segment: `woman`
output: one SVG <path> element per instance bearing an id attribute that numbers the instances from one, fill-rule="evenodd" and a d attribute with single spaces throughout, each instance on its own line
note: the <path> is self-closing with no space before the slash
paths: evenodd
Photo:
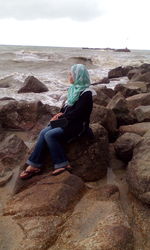
<path id="1" fill-rule="evenodd" d="M 92 92 L 89 88 L 90 84 L 90 80 L 88 72 L 85 66 L 81 64 L 76 64 L 71 67 L 71 71 L 69 74 L 69 81 L 72 85 L 68 90 L 67 100 L 65 104 L 60 111 L 61 112 L 57 114 L 50 120 L 53 121 L 57 120 L 61 118 L 66 118 L 68 122 L 67 126 L 65 128 L 59 127 L 53 128 L 49 126 L 41 131 L 37 142 L 34 150 L 30 156 L 27 162 L 29 166 L 20 174 L 20 178 L 26 179 L 40 172 L 44 159 L 44 153 L 48 147 L 52 160 L 54 164 L 54 170 L 51 175 L 56 175 L 62 173 L 63 171 L 71 169 L 71 167 L 63 149 L 62 142 L 66 142 L 73 138 L 78 136 L 86 130 L 89 126 L 90 115 L 92 110 L 93 105 L 92 96 Z"/>

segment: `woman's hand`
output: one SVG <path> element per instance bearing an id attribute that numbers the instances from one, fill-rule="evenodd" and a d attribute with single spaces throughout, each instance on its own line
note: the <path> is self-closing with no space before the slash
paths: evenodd
<path id="1" fill-rule="evenodd" d="M 60 113 L 57 114 L 52 117 L 50 121 L 56 120 L 62 115 L 64 114 L 60 112 Z"/>

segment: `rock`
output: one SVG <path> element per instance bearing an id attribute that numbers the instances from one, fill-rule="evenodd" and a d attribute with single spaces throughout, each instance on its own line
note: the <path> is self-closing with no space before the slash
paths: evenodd
<path id="1" fill-rule="evenodd" d="M 103 89 L 99 88 L 95 88 L 97 94 L 96 97 L 95 95 L 93 99 L 95 104 L 105 106 L 109 103 L 110 99 L 111 101 L 110 97 L 103 92 Z"/>
<path id="2" fill-rule="evenodd" d="M 139 106 L 134 110 L 135 116 L 138 122 L 141 122 L 146 121 L 150 122 L 150 105 L 148 106 Z"/>
<path id="3" fill-rule="evenodd" d="M 150 93 L 142 93 L 144 94 L 139 94 L 126 98 L 128 108 L 131 110 L 133 110 L 137 107 L 142 105 L 143 106 L 150 105 Z"/>
<path id="4" fill-rule="evenodd" d="M 129 111 L 127 104 L 127 102 L 123 95 L 119 92 L 111 99 L 111 100 L 107 106 L 107 108 L 113 110 L 113 111 L 115 114 L 117 119 L 118 125 L 119 127 L 119 125 L 128 124 L 132 124 L 134 122 L 134 118 L 132 114 Z"/>
<path id="5" fill-rule="evenodd" d="M 24 83 L 23 87 L 21 87 L 18 91 L 18 93 L 26 93 L 30 92 L 39 93 L 48 91 L 48 89 L 46 85 L 45 85 L 36 78 L 34 76 L 30 76 L 26 78 Z"/>
<path id="6" fill-rule="evenodd" d="M 133 151 L 135 147 L 137 144 L 138 143 L 142 140 L 142 137 L 139 135 L 132 133 L 126 133 L 124 134 L 118 138 L 114 144 L 115 150 L 117 155 L 119 159 L 126 163 L 130 161 L 131 160 L 133 155 Z"/>
<path id="7" fill-rule="evenodd" d="M 58 216 L 62 213 L 64 213 L 69 209 L 71 209 L 71 205 L 73 205 L 73 202 L 80 197 L 81 193 L 84 189 L 84 184 L 80 178 L 71 174 L 67 172 L 65 172 L 58 176 L 43 175 L 44 178 L 41 178 L 41 180 L 16 195 L 8 202 L 7 206 L 4 210 L 4 215 L 15 215 L 15 218 L 19 218 L 41 216 L 48 216 L 53 215 Z"/>
<path id="8" fill-rule="evenodd" d="M 105 94 L 110 98 L 111 98 L 115 95 L 115 91 L 112 89 L 105 86 L 101 88 L 102 92 Z"/>
<path id="9" fill-rule="evenodd" d="M 126 165 L 125 164 L 125 163 L 117 158 L 114 146 L 115 145 L 111 143 L 110 145 L 109 143 L 109 164 L 111 169 L 113 170 L 117 170 L 124 169 Z"/>
<path id="10" fill-rule="evenodd" d="M 1 138 L 0 151 L 0 161 L 3 165 L 5 168 L 5 170 L 10 170 L 14 168 L 19 163 L 24 159 L 27 153 L 28 149 L 24 142 L 18 136 L 11 134 L 13 135 L 9 135 L 3 138 Z"/>
<path id="11" fill-rule="evenodd" d="M 141 74 L 143 73 L 138 73 L 133 75 L 132 80 L 137 81 L 147 82 L 150 83 L 150 72 L 146 72 L 146 73 Z"/>
<path id="12" fill-rule="evenodd" d="M 116 117 L 114 113 L 111 109 L 106 108 L 106 107 L 94 104 L 93 109 L 91 116 L 91 123 L 97 123 L 97 122 L 101 124 L 108 132 L 109 133 L 111 134 L 116 131 L 117 127 L 117 122 Z"/>
<path id="13" fill-rule="evenodd" d="M 0 187 L 5 185 L 12 177 L 13 176 L 13 172 L 11 171 L 7 172 L 6 172 L 4 176 L 0 176 Z"/>
<path id="14" fill-rule="evenodd" d="M 139 69 L 137 68 L 136 68 L 129 70 L 129 71 L 127 75 L 129 79 L 133 79 L 132 78 L 135 74 L 139 73 Z"/>
<path id="15" fill-rule="evenodd" d="M 113 185 L 107 185 L 103 187 L 93 190 L 88 191 L 80 201 L 75 207 L 73 213 L 68 219 L 64 226 L 63 230 L 55 243 L 51 248 L 51 250 L 62 249 L 68 250 L 71 249 L 79 250 L 98 249 L 109 250 L 113 249 L 118 250 L 124 249 L 129 250 L 133 249 L 133 237 L 132 232 L 126 218 L 121 209 L 118 200 L 118 188 Z"/>
<path id="16" fill-rule="evenodd" d="M 131 66 L 124 67 L 120 66 L 120 67 L 115 68 L 109 71 L 108 74 L 108 78 L 112 78 L 121 77 L 127 76 L 128 72 L 132 69 L 134 68 Z"/>
<path id="17" fill-rule="evenodd" d="M 133 133 L 143 136 L 149 129 L 150 131 L 150 122 L 141 122 L 143 123 L 138 123 L 130 125 L 125 126 L 121 126 L 119 127 L 119 131 L 122 133 L 127 133 L 125 132 Z"/>
<path id="18" fill-rule="evenodd" d="M 23 101 L 3 100 L 5 101 L 1 101 L 0 110 L 0 122 L 3 128 L 26 130 L 29 130 L 33 128 L 37 123 L 38 122 L 42 124 L 48 123 L 48 122 L 53 115 L 54 112 L 57 112 L 58 108 L 56 107 L 52 107 L 39 101 L 31 102 Z"/>
<path id="19" fill-rule="evenodd" d="M 140 88 L 135 86 L 136 87 L 132 86 L 134 87 L 128 87 L 127 84 L 117 84 L 114 89 L 115 93 L 119 92 L 126 98 L 130 96 L 131 96 L 141 93 Z"/>
<path id="20" fill-rule="evenodd" d="M 100 125 L 96 123 L 91 125 L 94 135 L 94 139 L 91 141 L 88 140 L 88 138 L 83 137 L 78 140 L 68 144 L 66 148 L 68 157 L 72 166 L 73 166 L 73 170 L 72 173 L 80 177 L 85 181 L 94 181 L 98 180 L 102 178 L 106 175 L 107 171 L 107 167 L 109 166 L 109 161 L 108 157 L 109 153 L 108 136 L 107 131 Z"/>
<path id="21" fill-rule="evenodd" d="M 129 190 L 139 199 L 143 202 L 149 204 L 150 204 L 150 169 L 149 165 L 150 159 L 150 139 L 149 137 L 147 138 L 143 138 L 136 146 L 134 150 L 133 157 L 131 161 L 128 166 L 127 171 L 127 179 L 129 186 Z"/>
<path id="22" fill-rule="evenodd" d="M 116 49 L 113 51 L 118 52 L 132 52 L 127 48 L 123 49 Z"/>

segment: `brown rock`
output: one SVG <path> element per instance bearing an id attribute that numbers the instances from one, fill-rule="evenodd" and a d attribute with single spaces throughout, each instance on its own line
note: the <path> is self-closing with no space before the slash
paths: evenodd
<path id="1" fill-rule="evenodd" d="M 7 206 L 4 211 L 4 215 L 15 215 L 16 218 L 32 217 L 37 216 L 41 216 L 58 215 L 67 211 L 73 202 L 78 198 L 80 193 L 84 189 L 84 184 L 80 178 L 76 176 L 72 175 L 66 172 L 58 176 L 45 175 L 44 178 L 39 181 L 34 185 L 14 196 L 12 200 L 9 201 Z"/>
<path id="2" fill-rule="evenodd" d="M 13 176 L 13 172 L 12 171 L 8 171 L 10 172 L 6 172 L 2 177 L 0 174 L 0 187 L 5 185 L 12 177 Z"/>
<path id="3" fill-rule="evenodd" d="M 127 163 L 129 161 L 132 159 L 133 152 L 134 148 L 137 144 L 138 143 L 142 140 L 142 137 L 136 134 L 132 133 L 126 133 L 124 134 L 117 139 L 114 145 L 115 145 L 115 150 L 117 155 L 119 159 Z"/>
<path id="4" fill-rule="evenodd" d="M 93 109 L 91 116 L 91 123 L 97 123 L 97 122 L 101 124 L 101 125 L 105 127 L 106 130 L 110 133 L 112 133 L 116 131 L 117 127 L 117 122 L 116 117 L 114 113 L 111 109 L 106 108 L 106 107 L 94 104 Z"/>
<path id="5" fill-rule="evenodd" d="M 138 87 L 127 87 L 127 84 L 122 85 L 124 84 L 117 84 L 115 87 L 114 92 L 115 90 L 115 93 L 119 92 L 126 98 L 130 96 L 131 96 L 141 93 L 140 88 Z"/>
<path id="6" fill-rule="evenodd" d="M 107 167 L 109 166 L 109 161 L 108 157 L 109 153 L 108 136 L 107 131 L 100 125 L 96 123 L 91 125 L 94 135 L 94 140 L 90 141 L 89 142 L 88 138 L 83 137 L 78 140 L 71 143 L 67 145 L 67 154 L 71 164 L 73 166 L 73 170 L 72 173 L 79 176 L 80 177 L 85 181 L 94 181 L 98 180 L 102 178 L 106 175 L 107 171 Z"/>
<path id="7" fill-rule="evenodd" d="M 121 66 L 116 68 L 115 68 L 109 71 L 108 74 L 108 78 L 112 78 L 121 77 L 127 76 L 128 72 L 132 69 L 134 68 L 132 66 L 122 67 Z"/>
<path id="8" fill-rule="evenodd" d="M 143 105 L 147 106 L 145 105 L 150 105 L 150 93 L 142 93 L 144 94 L 139 94 L 126 98 L 127 103 L 128 107 L 130 110 L 134 110 L 135 108 L 139 106 Z"/>
<path id="9" fill-rule="evenodd" d="M 141 74 L 143 73 L 138 73 L 134 75 L 133 75 L 132 79 L 135 81 L 139 81 L 148 82 L 150 83 L 150 72 L 146 72 L 146 73 Z"/>
<path id="10" fill-rule="evenodd" d="M 3 128 L 17 129 L 24 130 L 29 130 L 35 126 L 37 122 L 44 124 L 45 123 L 49 121 L 53 114 L 59 108 L 52 107 L 48 105 L 46 105 L 39 101 L 33 102 L 22 101 L 4 100 L 5 101 L 1 101 L 0 112 L 0 121 Z"/>
<path id="11" fill-rule="evenodd" d="M 112 89 L 105 86 L 100 89 L 104 92 L 102 93 L 106 94 L 109 98 L 111 98 L 115 95 L 115 91 Z"/>
<path id="12" fill-rule="evenodd" d="M 136 110 L 134 110 L 135 116 L 138 122 L 148 121 L 149 123 L 150 119 L 150 105 L 148 106 L 140 106 L 134 109 Z"/>
<path id="13" fill-rule="evenodd" d="M 109 103 L 110 99 L 111 100 L 109 96 L 104 93 L 102 88 L 95 88 L 97 95 L 93 97 L 95 98 L 93 98 L 95 104 L 105 106 Z"/>
<path id="14" fill-rule="evenodd" d="M 114 146 L 114 144 L 109 144 L 109 161 L 110 169 L 115 170 L 124 169 L 126 165 L 125 164 L 125 163 L 117 158 Z"/>
<path id="15" fill-rule="evenodd" d="M 150 122 L 141 122 L 143 123 L 138 123 L 130 125 L 125 126 L 121 126 L 119 127 L 119 131 L 122 133 L 127 133 L 125 132 L 133 133 L 143 136 L 149 129 L 150 131 Z"/>
<path id="16" fill-rule="evenodd" d="M 26 93 L 30 92 L 39 93 L 48 91 L 48 90 L 47 86 L 46 86 L 36 78 L 34 76 L 30 76 L 26 78 L 24 83 L 23 87 L 18 90 L 18 93 Z"/>
<path id="17" fill-rule="evenodd" d="M 84 250 L 93 249 L 113 250 L 111 249 L 119 250 L 124 249 L 129 250 L 133 249 L 133 237 L 132 232 L 126 218 L 121 209 L 119 203 L 117 199 L 118 189 L 116 186 L 108 185 L 100 189 L 94 190 L 90 190 L 80 201 L 74 209 L 73 213 L 68 219 L 64 226 L 63 230 L 55 244 L 51 248 L 52 250 L 61 249 L 59 248 L 68 250 L 71 249 L 79 250 L 86 249 Z"/>
<path id="18" fill-rule="evenodd" d="M 118 124 L 119 127 L 119 125 L 128 124 L 132 124 L 134 122 L 134 118 L 132 114 L 129 111 L 127 104 L 127 102 L 123 95 L 119 92 L 111 99 L 111 100 L 107 106 L 107 108 L 113 110 L 116 116 Z"/>
<path id="19" fill-rule="evenodd" d="M 150 139 L 149 137 L 147 138 L 143 138 L 136 146 L 134 151 L 132 160 L 131 161 L 128 166 L 127 173 L 127 179 L 129 186 L 130 191 L 133 192 L 134 195 L 143 202 L 149 204 L 150 204 L 150 169 L 149 165 L 150 157 Z"/>
<path id="20" fill-rule="evenodd" d="M 13 135 L 9 135 L 3 138 L 2 139 L 0 146 L 0 161 L 3 165 L 5 168 L 5 170 L 14 168 L 19 163 L 24 159 L 27 153 L 28 149 L 27 147 L 21 139 L 15 135 L 11 134 Z"/>

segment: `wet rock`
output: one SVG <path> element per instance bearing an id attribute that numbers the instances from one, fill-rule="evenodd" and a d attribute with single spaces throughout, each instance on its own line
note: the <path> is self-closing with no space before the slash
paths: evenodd
<path id="1" fill-rule="evenodd" d="M 20 138 L 15 135 L 11 134 L 13 135 L 4 136 L 1 141 L 0 148 L 0 161 L 5 169 L 6 171 L 7 169 L 9 170 L 14 168 L 19 163 L 24 159 L 27 153 L 28 149 L 24 142 Z"/>
<path id="2" fill-rule="evenodd" d="M 147 106 L 145 105 L 150 105 L 150 93 L 142 93 L 144 94 L 139 94 L 126 98 L 127 103 L 128 107 L 130 110 L 134 110 L 135 108 L 139 106 L 143 105 Z"/>
<path id="3" fill-rule="evenodd" d="M 0 122 L 3 128 L 26 130 L 30 130 L 31 129 L 35 126 L 37 122 L 43 124 L 49 121 L 53 114 L 59 108 L 52 107 L 48 105 L 46 105 L 39 101 L 31 102 L 23 101 L 3 100 L 5 101 L 1 101 L 0 110 Z"/>
<path id="4" fill-rule="evenodd" d="M 133 133 L 143 136 L 149 129 L 150 131 L 150 122 L 144 122 L 140 123 L 136 123 L 131 125 L 121 126 L 119 127 L 119 131 L 122 133 L 127 133 L 125 132 Z"/>
<path id="5" fill-rule="evenodd" d="M 140 106 L 134 109 L 136 110 L 134 110 L 135 116 L 138 122 L 141 122 L 146 121 L 150 122 L 150 105 L 148 106 Z"/>
<path id="6" fill-rule="evenodd" d="M 127 179 L 129 186 L 129 190 L 139 199 L 143 202 L 149 204 L 150 204 L 150 169 L 149 165 L 150 159 L 150 139 L 149 137 L 147 138 L 143 138 L 136 146 L 133 155 L 133 157 L 128 166 L 127 171 Z"/>
<path id="7" fill-rule="evenodd" d="M 121 77 L 127 76 L 128 72 L 132 69 L 134 68 L 132 66 L 122 67 L 121 66 L 116 68 L 115 68 L 109 71 L 108 74 L 108 78 L 112 78 Z"/>
<path id="8" fill-rule="evenodd" d="M 132 158 L 133 154 L 133 151 L 135 147 L 137 144 L 138 143 L 142 140 L 142 137 L 136 134 L 132 133 L 126 133 L 124 134 L 118 138 L 114 144 L 116 153 L 119 159 L 125 162 L 125 163 L 129 162 Z"/>
<path id="9" fill-rule="evenodd" d="M 75 207 L 73 212 L 66 222 L 62 232 L 56 242 L 51 248 L 53 250 L 59 249 L 59 248 L 68 250 L 73 248 L 73 249 L 77 250 L 99 249 L 108 250 L 112 249 L 119 250 L 124 249 L 129 250 L 133 249 L 133 237 L 132 232 L 128 223 L 126 217 L 123 213 L 118 202 L 118 188 L 112 185 L 108 185 L 104 187 L 94 190 L 90 190 L 80 201 Z"/>
<path id="10" fill-rule="evenodd" d="M 43 84 L 43 83 L 33 76 L 30 76 L 26 78 L 24 83 L 23 87 L 21 87 L 18 91 L 18 93 L 26 93 L 30 92 L 39 93 L 48 91 L 48 90 L 47 86 Z"/>
<path id="11" fill-rule="evenodd" d="M 91 123 L 97 123 L 97 122 L 101 124 L 108 132 L 109 133 L 111 134 L 116 131 L 117 127 L 117 122 L 116 117 L 114 113 L 111 109 L 106 108 L 106 107 L 94 104 L 93 109 L 91 116 Z"/>
<path id="12" fill-rule="evenodd" d="M 133 69 L 131 69 L 128 73 L 127 75 L 129 79 L 133 79 L 132 78 L 135 74 L 139 73 L 139 69 L 137 68 Z"/>
<path id="13" fill-rule="evenodd" d="M 117 119 L 118 125 L 119 127 L 119 125 L 128 124 L 132 124 L 134 122 L 134 118 L 132 114 L 131 112 L 130 114 L 127 104 L 127 102 L 123 95 L 119 92 L 111 99 L 111 100 L 107 106 L 107 108 L 113 110 L 113 111 L 115 114 Z"/>

